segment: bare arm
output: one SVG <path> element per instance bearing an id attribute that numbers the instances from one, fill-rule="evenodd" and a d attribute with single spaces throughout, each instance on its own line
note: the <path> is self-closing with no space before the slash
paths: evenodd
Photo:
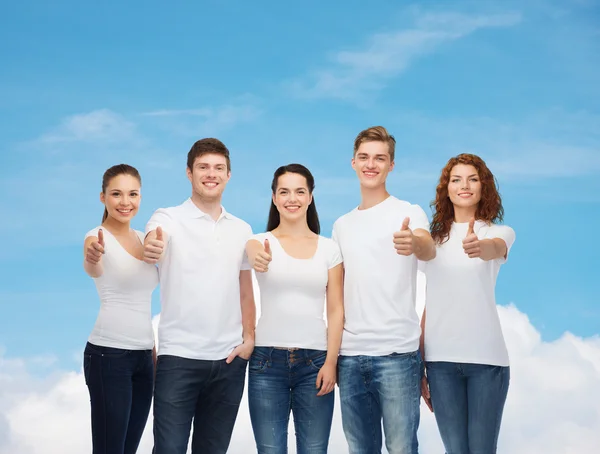
<path id="1" fill-rule="evenodd" d="M 499 238 L 495 238 L 491 239 L 484 239 L 479 241 L 481 252 L 480 258 L 485 261 L 487 261 L 502 258 L 506 258 L 507 252 L 508 252 L 506 243 L 503 239 Z"/>
<path id="2" fill-rule="evenodd" d="M 343 266 L 341 263 L 328 270 L 328 281 L 326 290 L 327 316 L 328 325 L 327 330 L 327 351 L 324 365 L 320 369 L 316 379 L 317 396 L 322 396 L 333 391 L 337 380 L 337 363 L 342 337 L 344 322 L 343 295 Z"/>
<path id="3" fill-rule="evenodd" d="M 424 229 L 416 229 L 413 231 L 414 239 L 414 253 L 418 260 L 427 261 L 434 259 L 436 255 L 436 250 L 434 241 L 428 231 Z"/>
<path id="4" fill-rule="evenodd" d="M 421 394 L 424 401 L 427 406 L 431 412 L 435 411 L 433 409 L 429 387 L 427 377 L 428 376 L 424 375 L 421 381 Z M 425 362 L 425 351 L 424 342 L 426 319 L 426 307 L 424 307 L 422 316 L 421 321 L 421 332 L 419 349 L 423 362 Z"/>
<path id="5" fill-rule="evenodd" d="M 248 341 L 254 344 L 256 321 L 256 307 L 254 297 L 252 278 L 251 270 L 242 270 L 240 273 L 240 299 L 242 316 L 243 334 L 243 339 L 244 343 Z"/>
<path id="6" fill-rule="evenodd" d="M 463 241 L 463 247 L 466 254 L 471 258 L 479 258 L 485 261 L 488 261 L 507 257 L 508 249 L 506 241 L 501 238 L 484 239 L 480 240 L 474 231 L 475 218 L 472 218 L 469 223 L 467 235 Z"/>
<path id="7" fill-rule="evenodd" d="M 424 346 L 425 329 L 426 321 L 426 307 L 424 307 L 423 312 L 423 313 L 420 324 L 421 328 L 420 344 L 419 345 L 420 352 L 423 359 L 423 361 L 425 357 Z"/>
<path id="8" fill-rule="evenodd" d="M 230 363 L 238 356 L 248 361 L 254 349 L 255 338 L 256 312 L 253 289 L 251 270 L 241 270 L 239 278 L 240 288 L 240 300 L 242 319 L 242 325 L 243 329 L 242 334 L 243 338 L 243 342 L 235 347 L 227 358 L 225 362 Z"/>
<path id="9" fill-rule="evenodd" d="M 326 362 L 337 365 L 337 363 L 342 337 L 344 322 L 343 291 L 343 265 L 340 264 L 328 270 L 328 282 L 326 291 L 328 328 L 327 329 L 327 353 Z"/>

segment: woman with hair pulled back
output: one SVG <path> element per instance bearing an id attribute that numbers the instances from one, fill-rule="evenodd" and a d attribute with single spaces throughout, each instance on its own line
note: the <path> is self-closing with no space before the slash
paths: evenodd
<path id="1" fill-rule="evenodd" d="M 84 352 L 84 374 L 90 396 L 93 454 L 135 454 L 148 418 L 152 398 L 154 374 L 154 338 L 151 320 L 151 295 L 158 283 L 158 272 L 156 266 L 143 262 L 143 249 L 144 233 L 130 228 L 130 221 L 138 211 L 141 198 L 141 177 L 134 167 L 121 163 L 110 168 L 104 173 L 100 198 L 105 207 L 101 225 L 86 234 L 84 246 L 84 271 L 94 279 L 100 300 L 100 311 Z"/>
<path id="2" fill-rule="evenodd" d="M 421 265 L 426 275 L 426 304 L 421 323 L 422 327 L 421 345 L 426 363 L 426 376 L 422 384 L 422 394 L 434 414 L 446 452 L 454 454 L 485 453 L 490 454 L 496 453 L 499 431 L 510 379 L 509 360 L 496 307 L 495 296 L 496 281 L 501 265 L 505 263 L 515 238 L 513 228 L 499 224 L 503 219 L 503 207 L 495 178 L 482 159 L 474 154 L 461 154 L 450 159 L 442 171 L 432 208 L 431 234 L 437 246 L 436 258 Z"/>
<path id="3" fill-rule="evenodd" d="M 256 328 L 255 347 L 249 365 L 248 398 L 252 425 L 259 454 L 287 454 L 289 415 L 293 413 L 298 454 L 321 454 L 327 452 L 333 413 L 337 363 L 343 328 L 343 287 L 342 260 L 339 248 L 333 240 L 320 236 L 320 225 L 313 195 L 314 178 L 307 168 L 299 164 L 290 164 L 276 169 L 272 184 L 272 198 L 266 233 L 255 235 L 248 241 L 246 248 L 249 260 L 255 271 L 261 294 L 261 315 Z M 325 306 L 327 313 L 327 326 L 324 319 Z"/>

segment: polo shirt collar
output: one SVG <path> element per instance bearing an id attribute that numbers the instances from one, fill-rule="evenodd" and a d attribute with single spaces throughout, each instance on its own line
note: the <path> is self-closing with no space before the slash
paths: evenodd
<path id="1" fill-rule="evenodd" d="M 207 217 L 211 218 L 209 214 L 204 212 L 197 207 L 189 197 L 183 204 L 184 209 L 186 214 L 191 218 L 200 218 Z M 222 211 L 220 217 L 219 215 L 219 220 L 223 218 L 232 219 L 232 215 L 228 213 L 221 204 L 221 209 Z"/>

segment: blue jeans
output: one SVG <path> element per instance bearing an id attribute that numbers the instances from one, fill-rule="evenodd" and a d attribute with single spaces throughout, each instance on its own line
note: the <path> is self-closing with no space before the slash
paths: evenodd
<path id="1" fill-rule="evenodd" d="M 326 359 L 326 351 L 302 349 L 289 351 L 265 347 L 256 347 L 250 361 L 249 372 L 248 394 L 250 415 L 258 452 L 260 454 L 286 454 L 290 411 L 292 412 L 294 421 L 298 454 L 323 454 L 327 452 L 334 407 L 334 391 L 322 396 L 317 396 L 316 380 L 319 371 Z"/>
<path id="2" fill-rule="evenodd" d="M 225 454 L 228 448 L 243 392 L 247 361 L 237 356 L 229 365 L 224 360 L 196 360 L 168 355 L 158 355 L 154 400 L 154 454 L 186 454 L 193 421 L 192 454 Z"/>
<path id="3" fill-rule="evenodd" d="M 385 436 L 385 444 L 389 454 L 416 454 L 418 450 L 417 431 L 420 420 L 420 383 L 423 373 L 423 364 L 419 351 L 400 354 L 396 353 L 385 356 L 340 356 L 338 363 L 338 378 L 341 403 L 342 423 L 350 454 L 380 454 L 382 447 L 382 419 Z"/>
<path id="4" fill-rule="evenodd" d="M 152 400 L 153 372 L 152 350 L 129 350 L 98 346 L 88 342 L 84 351 L 84 375 L 90 396 L 93 454 L 135 454 L 146 424 Z"/>
<path id="5" fill-rule="evenodd" d="M 437 424 L 447 454 L 495 454 L 503 410 L 508 390 L 510 377 L 510 368 L 506 367 L 477 364 L 442 362 L 427 362 L 427 371 L 432 403 Z"/>

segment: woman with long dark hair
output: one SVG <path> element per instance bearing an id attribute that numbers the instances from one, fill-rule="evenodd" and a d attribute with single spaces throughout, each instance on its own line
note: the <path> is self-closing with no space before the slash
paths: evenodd
<path id="1" fill-rule="evenodd" d="M 276 169 L 272 184 L 272 198 L 266 233 L 255 235 L 247 243 L 248 258 L 256 273 L 261 295 L 261 314 L 256 330 L 255 348 L 249 364 L 248 395 L 251 419 L 258 452 L 272 454 L 287 453 L 289 413 L 293 413 L 298 454 L 319 454 L 327 452 L 333 412 L 337 362 L 343 327 L 343 311 L 342 258 L 338 247 L 333 240 L 320 236 L 320 225 L 313 195 L 314 179 L 309 170 L 300 164 L 291 164 Z M 326 301 L 327 325 L 323 318 Z"/>
<path id="2" fill-rule="evenodd" d="M 422 320 L 422 342 L 429 388 L 423 383 L 424 397 L 432 407 L 446 452 L 454 454 L 495 453 L 510 377 L 509 360 L 495 303 L 495 284 L 501 265 L 505 263 L 515 238 L 514 230 L 500 223 L 503 219 L 503 206 L 494 176 L 480 157 L 470 154 L 462 154 L 450 159 L 442 171 L 432 206 L 434 212 L 431 224 L 431 234 L 437 246 L 436 258 L 421 265 L 426 277 L 426 305 Z"/>
<path id="3" fill-rule="evenodd" d="M 143 232 L 134 230 L 130 227 L 130 221 L 138 211 L 141 198 L 141 177 L 134 167 L 122 163 L 110 168 L 104 173 L 100 198 L 105 207 L 101 225 L 86 234 L 84 246 L 84 268 L 87 274 L 94 279 L 100 300 L 100 311 L 84 352 L 84 374 L 90 396 L 93 454 L 134 454 L 137 450 L 148 416 L 152 399 L 154 370 L 153 363 L 154 338 L 151 320 L 151 295 L 158 283 L 158 272 L 156 266 L 143 262 Z"/>

